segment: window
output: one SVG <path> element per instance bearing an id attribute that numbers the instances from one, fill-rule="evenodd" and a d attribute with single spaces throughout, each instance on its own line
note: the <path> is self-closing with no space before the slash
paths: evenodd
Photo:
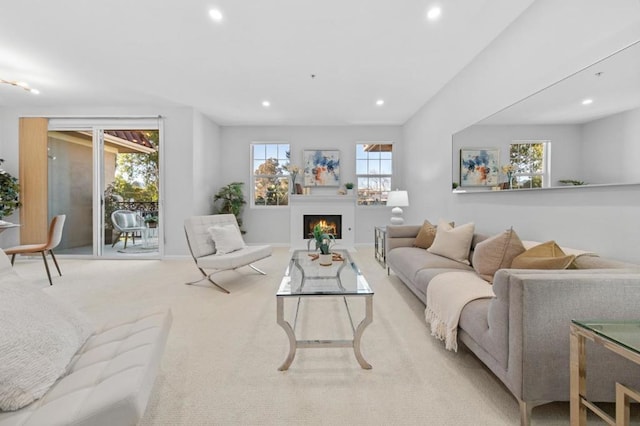
<path id="1" fill-rule="evenodd" d="M 391 188 L 392 168 L 392 159 L 393 143 L 375 143 L 358 143 L 356 146 L 356 167 L 357 189 L 357 205 L 385 205 L 387 200 L 387 195 Z"/>
<path id="2" fill-rule="evenodd" d="M 535 188 L 548 187 L 550 182 L 549 173 L 549 161 L 550 141 L 518 141 L 510 145 L 510 162 L 515 168 L 513 180 L 515 180 L 516 188 Z"/>
<path id="3" fill-rule="evenodd" d="M 284 169 L 288 166 L 290 157 L 290 148 L 289 144 L 279 143 L 253 143 L 251 147 L 252 151 L 252 175 L 253 197 L 253 205 L 258 206 L 288 206 L 289 180 L 288 172 Z"/>

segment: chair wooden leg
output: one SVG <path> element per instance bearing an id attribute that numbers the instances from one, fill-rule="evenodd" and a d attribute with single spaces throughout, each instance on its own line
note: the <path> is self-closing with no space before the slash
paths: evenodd
<path id="1" fill-rule="evenodd" d="M 55 256 L 53 250 L 49 250 L 49 254 L 50 253 L 55 265 L 58 272 L 60 276 L 62 276 L 61 271 L 58 264 Z"/>
<path id="2" fill-rule="evenodd" d="M 118 235 L 114 237 L 116 238 L 113 238 L 112 245 L 112 249 L 119 240 L 121 235 L 122 234 L 118 232 L 117 234 Z"/>
<path id="3" fill-rule="evenodd" d="M 13 267 L 15 259 L 16 255 L 17 254 L 12 254 L 11 260 L 11 264 Z"/>
<path id="4" fill-rule="evenodd" d="M 49 281 L 50 285 L 52 285 L 52 280 L 47 260 L 46 261 L 46 256 L 45 251 L 42 251 L 41 253 L 44 263 Z"/>
<path id="5" fill-rule="evenodd" d="M 128 237 L 129 233 L 127 232 L 125 232 L 125 236 L 124 249 L 126 249 L 127 245 Z"/>

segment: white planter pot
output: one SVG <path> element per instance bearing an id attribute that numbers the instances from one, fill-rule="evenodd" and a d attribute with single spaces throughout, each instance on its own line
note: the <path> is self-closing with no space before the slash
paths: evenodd
<path id="1" fill-rule="evenodd" d="M 319 264 L 322 266 L 328 266 L 332 265 L 332 254 L 320 254 L 319 257 Z"/>

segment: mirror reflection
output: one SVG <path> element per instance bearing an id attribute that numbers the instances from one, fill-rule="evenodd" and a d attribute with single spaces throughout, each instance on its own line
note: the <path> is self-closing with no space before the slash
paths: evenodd
<path id="1" fill-rule="evenodd" d="M 640 184 L 640 71 L 640 41 L 544 89 L 453 135 L 452 140 L 453 188 L 457 191 L 484 191 L 502 189 L 528 189 L 573 186 Z"/>

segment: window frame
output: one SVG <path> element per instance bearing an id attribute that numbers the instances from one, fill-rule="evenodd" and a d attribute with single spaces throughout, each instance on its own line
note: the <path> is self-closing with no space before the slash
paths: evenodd
<path id="1" fill-rule="evenodd" d="M 355 185 L 356 207 L 386 207 L 386 196 L 383 201 L 383 194 L 386 193 L 388 197 L 388 192 L 392 190 L 394 181 L 395 159 L 394 152 L 395 154 L 395 144 L 391 141 L 357 141 L 355 145 L 355 159 L 354 163 L 355 169 Z M 391 165 L 391 169 L 390 173 L 380 173 L 374 174 L 370 173 L 360 174 L 358 172 L 358 160 L 366 160 L 358 157 L 358 145 L 371 145 L 373 144 L 382 145 L 391 145 L 391 156 L 390 161 Z M 364 204 L 360 202 L 360 197 L 359 192 L 360 188 L 359 184 L 360 178 L 365 178 L 369 179 L 374 178 L 384 179 L 389 178 L 389 190 L 387 191 L 380 190 L 380 202 L 372 204 Z M 383 159 L 379 158 L 380 164 Z M 370 161 L 367 157 L 366 161 Z"/>
<path id="2" fill-rule="evenodd" d="M 531 182 L 533 178 L 539 176 L 542 181 L 540 188 L 547 188 L 551 186 L 550 166 L 551 156 L 551 140 L 535 139 L 531 139 L 529 140 L 513 140 L 509 145 L 509 164 L 515 165 L 516 169 L 513 174 L 513 176 L 518 182 L 518 177 L 528 177 Z M 515 145 L 526 145 L 526 144 L 530 145 L 537 144 L 542 144 L 543 153 L 542 156 L 542 172 L 519 172 L 517 166 L 524 163 L 513 163 L 511 157 L 512 147 Z M 534 189 L 538 187 L 531 187 L 519 188 L 517 189 Z M 529 157 L 529 164 L 531 163 L 531 159 Z"/>
<path id="3" fill-rule="evenodd" d="M 276 209 L 289 208 L 290 204 L 289 195 L 290 197 L 291 185 L 290 176 L 286 168 L 291 162 L 291 144 L 286 141 L 251 141 L 250 146 L 249 163 L 250 161 L 249 169 L 250 177 L 249 182 L 250 200 L 249 207 L 252 208 L 263 209 L 261 208 Z M 286 151 L 286 163 L 278 163 L 282 170 L 279 174 L 272 175 L 262 174 L 256 174 L 254 168 L 255 160 L 254 155 L 256 145 L 287 145 L 288 149 Z M 269 204 L 256 204 L 256 181 L 260 178 L 274 178 L 274 177 L 280 180 L 285 179 L 287 180 L 287 204 L 277 204 L 273 205 Z M 284 159 L 278 158 L 276 160 L 282 160 Z"/>

